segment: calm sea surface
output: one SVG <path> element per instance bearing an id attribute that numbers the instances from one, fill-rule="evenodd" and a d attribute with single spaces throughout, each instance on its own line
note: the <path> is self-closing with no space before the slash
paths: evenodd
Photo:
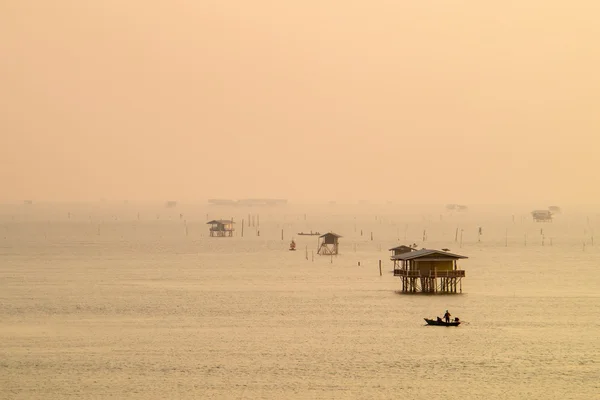
<path id="1" fill-rule="evenodd" d="M 473 208 L 465 213 L 447 213 L 443 206 L 415 209 L 391 206 L 288 206 L 284 208 L 217 208 L 183 205 L 173 208 L 129 205 L 55 205 L 33 204 L 0 207 L 0 399 L 163 399 L 170 398 L 219 399 L 596 399 L 600 398 L 600 236 L 594 245 L 594 229 L 600 225 L 598 213 L 567 209 L 550 224 L 533 223 L 526 209 Z M 392 276 L 388 247 L 414 243 L 427 248 L 446 248 L 470 258 L 458 263 L 466 272 L 461 295 L 401 295 L 399 278 Z M 297 232 L 309 230 L 341 233 L 339 257 L 316 256 L 317 237 L 297 236 Z M 207 218 L 232 218 L 237 222 L 234 238 L 208 238 Z M 422 318 L 441 315 L 446 309 L 466 322 L 458 328 L 426 327 Z M 260 215 L 260 226 L 248 226 L 248 214 Z M 298 251 L 287 251 L 291 238 L 296 240 Z M 377 263 L 383 259 L 382 277 Z"/>

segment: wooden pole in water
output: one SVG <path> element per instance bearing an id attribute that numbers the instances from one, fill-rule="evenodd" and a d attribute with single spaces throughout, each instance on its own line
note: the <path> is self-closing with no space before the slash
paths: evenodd
<path id="1" fill-rule="evenodd" d="M 241 230 L 241 237 L 245 236 L 244 235 L 244 219 L 242 219 Z"/>
<path id="2" fill-rule="evenodd" d="M 285 239 L 284 238 L 284 233 L 282 232 L 284 232 L 282 228 L 281 233 L 281 240 Z"/>
<path id="3" fill-rule="evenodd" d="M 305 255 L 306 260 L 308 260 L 308 247 L 306 244 Z"/>
<path id="4" fill-rule="evenodd" d="M 312 262 L 314 262 L 314 250 L 311 250 Z"/>
<path id="5" fill-rule="evenodd" d="M 463 236 L 463 229 L 461 229 L 460 234 L 460 242 L 459 247 L 462 248 Z"/>
<path id="6" fill-rule="evenodd" d="M 373 241 L 373 232 L 371 232 L 371 241 Z"/>
<path id="7" fill-rule="evenodd" d="M 379 260 L 379 271 L 381 277 L 382 275 L 382 271 L 381 260 Z"/>
<path id="8" fill-rule="evenodd" d="M 455 242 L 459 241 L 458 240 L 458 232 L 459 228 L 457 226 L 455 233 Z"/>

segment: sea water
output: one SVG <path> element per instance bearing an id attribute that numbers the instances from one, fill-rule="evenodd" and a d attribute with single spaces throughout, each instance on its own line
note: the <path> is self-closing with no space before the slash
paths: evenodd
<path id="1" fill-rule="evenodd" d="M 533 223 L 527 209 L 501 209 L 490 207 L 452 214 L 441 207 L 365 206 L 289 206 L 278 208 L 224 208 L 187 204 L 171 209 L 149 205 L 32 205 L 3 206 L 0 210 L 0 399 L 169 399 L 394 399 L 596 399 L 600 392 L 600 295 L 599 243 L 593 243 L 594 228 L 600 220 L 597 213 L 572 210 L 556 216 L 553 223 Z M 413 243 L 420 247 L 443 249 L 470 257 L 458 263 L 466 272 L 460 295 L 402 295 L 400 279 L 393 276 L 389 247 Z M 318 236 L 297 236 L 309 230 L 341 234 L 339 256 L 316 255 Z M 206 219 L 234 217 L 237 230 L 232 238 L 210 238 Z M 423 318 L 441 316 L 446 309 L 463 321 L 460 327 L 426 327 Z M 248 226 L 248 215 L 260 215 L 260 225 Z M 291 239 L 296 241 L 297 251 L 288 251 Z"/>

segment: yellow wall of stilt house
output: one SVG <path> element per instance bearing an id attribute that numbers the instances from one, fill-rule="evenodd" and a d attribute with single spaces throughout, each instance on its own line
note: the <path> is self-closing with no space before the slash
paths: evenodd
<path id="1" fill-rule="evenodd" d="M 432 270 L 443 271 L 450 271 L 454 269 L 454 263 L 452 259 L 447 261 L 424 261 L 415 263 L 416 269 L 420 270 L 422 274 Z"/>

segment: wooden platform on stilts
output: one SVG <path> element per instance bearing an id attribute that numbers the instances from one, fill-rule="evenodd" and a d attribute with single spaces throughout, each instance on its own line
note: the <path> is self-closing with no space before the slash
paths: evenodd
<path id="1" fill-rule="evenodd" d="M 457 269 L 457 260 L 467 258 L 467 257 L 439 250 L 422 249 L 392 256 L 391 258 L 394 262 L 394 276 L 400 277 L 402 284 L 402 293 L 462 293 L 462 280 L 465 276 L 465 271 Z"/>

